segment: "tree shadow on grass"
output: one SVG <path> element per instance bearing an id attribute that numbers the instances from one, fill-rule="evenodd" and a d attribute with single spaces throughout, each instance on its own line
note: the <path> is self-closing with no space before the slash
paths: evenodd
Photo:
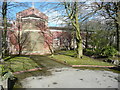
<path id="1" fill-rule="evenodd" d="M 41 65 L 43 69 L 44 68 L 48 69 L 55 68 L 61 68 L 66 66 L 62 64 L 52 60 L 52 59 L 46 56 L 40 55 L 32 55 L 30 58 L 36 63 L 39 65 Z"/>
<path id="2" fill-rule="evenodd" d="M 13 58 L 17 57 L 17 55 L 11 55 L 11 56 L 4 59 L 4 61 L 7 61 Z"/>
<path id="3" fill-rule="evenodd" d="M 26 78 L 31 77 L 33 77 L 34 80 L 34 77 L 41 76 L 48 76 L 52 75 L 51 71 L 48 71 L 46 66 L 42 64 L 41 65 L 42 59 L 45 60 L 43 59 L 48 59 L 42 56 L 36 55 L 30 55 L 32 56 L 28 55 L 23 55 L 23 57 L 28 57 L 34 61 L 32 62 L 34 62 L 39 66 L 35 68 L 42 68 L 42 70 L 33 71 L 27 72 L 22 73 L 15 75 L 18 79 L 18 80 L 15 85 L 14 88 L 22 88 L 22 85 L 20 81 L 21 81 Z"/>
<path id="4" fill-rule="evenodd" d="M 77 54 L 73 53 L 75 54 L 71 54 L 64 52 L 56 52 L 55 55 L 63 55 L 73 57 L 77 57 Z"/>
<path id="5" fill-rule="evenodd" d="M 35 56 L 29 56 L 29 58 L 31 58 L 36 64 L 42 68 L 45 68 L 45 66 L 41 64 L 42 63 L 38 60 L 36 60 L 37 55 L 33 55 Z"/>

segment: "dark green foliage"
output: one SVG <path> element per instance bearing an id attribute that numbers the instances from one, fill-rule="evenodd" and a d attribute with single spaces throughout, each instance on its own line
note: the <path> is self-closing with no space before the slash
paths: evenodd
<path id="1" fill-rule="evenodd" d="M 84 54 L 89 56 L 93 56 L 94 54 L 94 56 L 103 57 L 112 57 L 116 55 L 117 55 L 117 51 L 114 47 L 110 46 L 106 46 L 102 48 L 95 48 L 97 49 L 89 48 L 85 49 Z"/>
<path id="2" fill-rule="evenodd" d="M 10 71 L 10 69 L 6 67 L 8 66 L 4 65 L 0 65 L 0 75 L 3 76 Z"/>
<path id="3" fill-rule="evenodd" d="M 90 56 L 94 55 L 95 53 L 92 48 L 88 48 L 83 51 L 85 51 L 84 54 Z"/>
<path id="4" fill-rule="evenodd" d="M 117 53 L 117 51 L 114 46 L 115 46 L 114 43 L 115 45 L 114 34 L 114 30 L 109 30 L 109 32 L 104 30 L 97 30 L 93 33 L 92 33 L 89 39 L 88 46 L 89 44 L 89 48 L 85 49 L 84 55 L 85 54 L 89 56 L 102 57 L 112 57 L 116 55 Z"/>
<path id="5" fill-rule="evenodd" d="M 110 46 L 105 46 L 107 47 L 103 47 L 101 51 L 101 56 L 111 57 L 110 56 L 112 57 L 116 55 L 117 53 L 117 51 L 114 47 Z"/>

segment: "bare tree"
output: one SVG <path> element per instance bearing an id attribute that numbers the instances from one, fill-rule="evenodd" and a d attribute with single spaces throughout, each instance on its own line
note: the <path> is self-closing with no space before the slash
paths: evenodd
<path id="1" fill-rule="evenodd" d="M 114 22 L 114 24 L 116 28 L 116 37 L 117 37 L 116 41 L 116 45 L 118 52 L 120 49 L 120 43 L 119 45 L 120 39 L 119 41 L 120 35 L 119 37 L 120 33 L 119 28 L 120 26 L 118 22 L 119 22 L 119 17 L 120 5 L 120 1 L 118 2 L 105 2 L 99 3 L 97 2 L 95 3 L 96 5 L 101 7 L 101 11 L 99 12 L 100 14 L 101 15 L 105 17 L 107 19 L 112 19 Z"/>
<path id="2" fill-rule="evenodd" d="M 7 0 L 3 0 L 5 1 L 1 2 L 2 4 L 0 8 L 3 9 L 1 11 L 3 12 L 0 12 L 2 15 L 2 24 L 3 22 L 2 26 L 3 24 L 2 37 L 2 56 L 1 54 L 2 57 L 0 58 L 4 58 L 9 55 L 9 51 L 8 42 L 8 34 L 7 36 L 8 32 L 8 17 L 9 19 L 11 18 L 7 16 L 9 16 L 9 14 L 12 14 L 10 13 L 14 11 L 12 9 L 15 7 L 22 7 L 20 6 L 24 7 L 22 6 L 27 7 L 27 4 L 25 3 L 19 2 L 21 3 L 13 2 L 8 2 Z"/>
<path id="3" fill-rule="evenodd" d="M 73 3 L 69 2 L 64 2 L 65 9 L 69 19 L 70 19 L 73 26 L 75 28 L 76 34 L 77 47 L 77 51 L 78 55 L 77 56 L 78 58 L 82 58 L 83 54 L 82 40 L 82 38 L 80 34 L 80 26 L 79 22 L 78 9 L 79 11 L 78 6 L 78 2 L 71 2 Z"/>
<path id="4" fill-rule="evenodd" d="M 23 52 L 25 48 L 28 47 L 29 42 L 28 37 L 29 39 L 29 33 L 31 32 L 28 32 L 20 31 L 20 27 L 18 25 L 18 31 L 16 37 L 18 48 L 18 55 L 21 55 L 22 54 L 22 50 Z"/>

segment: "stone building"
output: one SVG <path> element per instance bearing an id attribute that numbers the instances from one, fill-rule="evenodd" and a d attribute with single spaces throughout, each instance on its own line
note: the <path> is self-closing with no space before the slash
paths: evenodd
<path id="1" fill-rule="evenodd" d="M 43 54 L 52 53 L 50 52 L 57 49 L 61 49 L 64 48 L 69 47 L 71 38 L 71 36 L 70 32 L 66 31 L 68 30 L 68 28 L 52 27 L 48 27 L 48 17 L 44 14 L 35 8 L 31 7 L 31 8 L 25 10 L 17 13 L 16 16 L 16 21 L 14 22 L 12 27 L 11 30 L 8 35 L 9 35 L 10 46 L 10 50 L 12 54 L 19 54 L 17 53 L 26 54 L 39 54 L 37 55 Z"/>

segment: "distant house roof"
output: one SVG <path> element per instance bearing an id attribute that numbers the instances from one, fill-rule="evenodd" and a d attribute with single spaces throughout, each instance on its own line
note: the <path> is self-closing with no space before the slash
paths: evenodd
<path id="1" fill-rule="evenodd" d="M 16 15 L 17 19 L 28 16 L 33 16 L 38 17 L 44 19 L 48 19 L 48 16 L 47 16 L 43 13 L 38 10 L 38 9 L 32 7 L 30 8 L 29 8 L 20 12 L 19 12 L 16 14 L 17 16 Z"/>

